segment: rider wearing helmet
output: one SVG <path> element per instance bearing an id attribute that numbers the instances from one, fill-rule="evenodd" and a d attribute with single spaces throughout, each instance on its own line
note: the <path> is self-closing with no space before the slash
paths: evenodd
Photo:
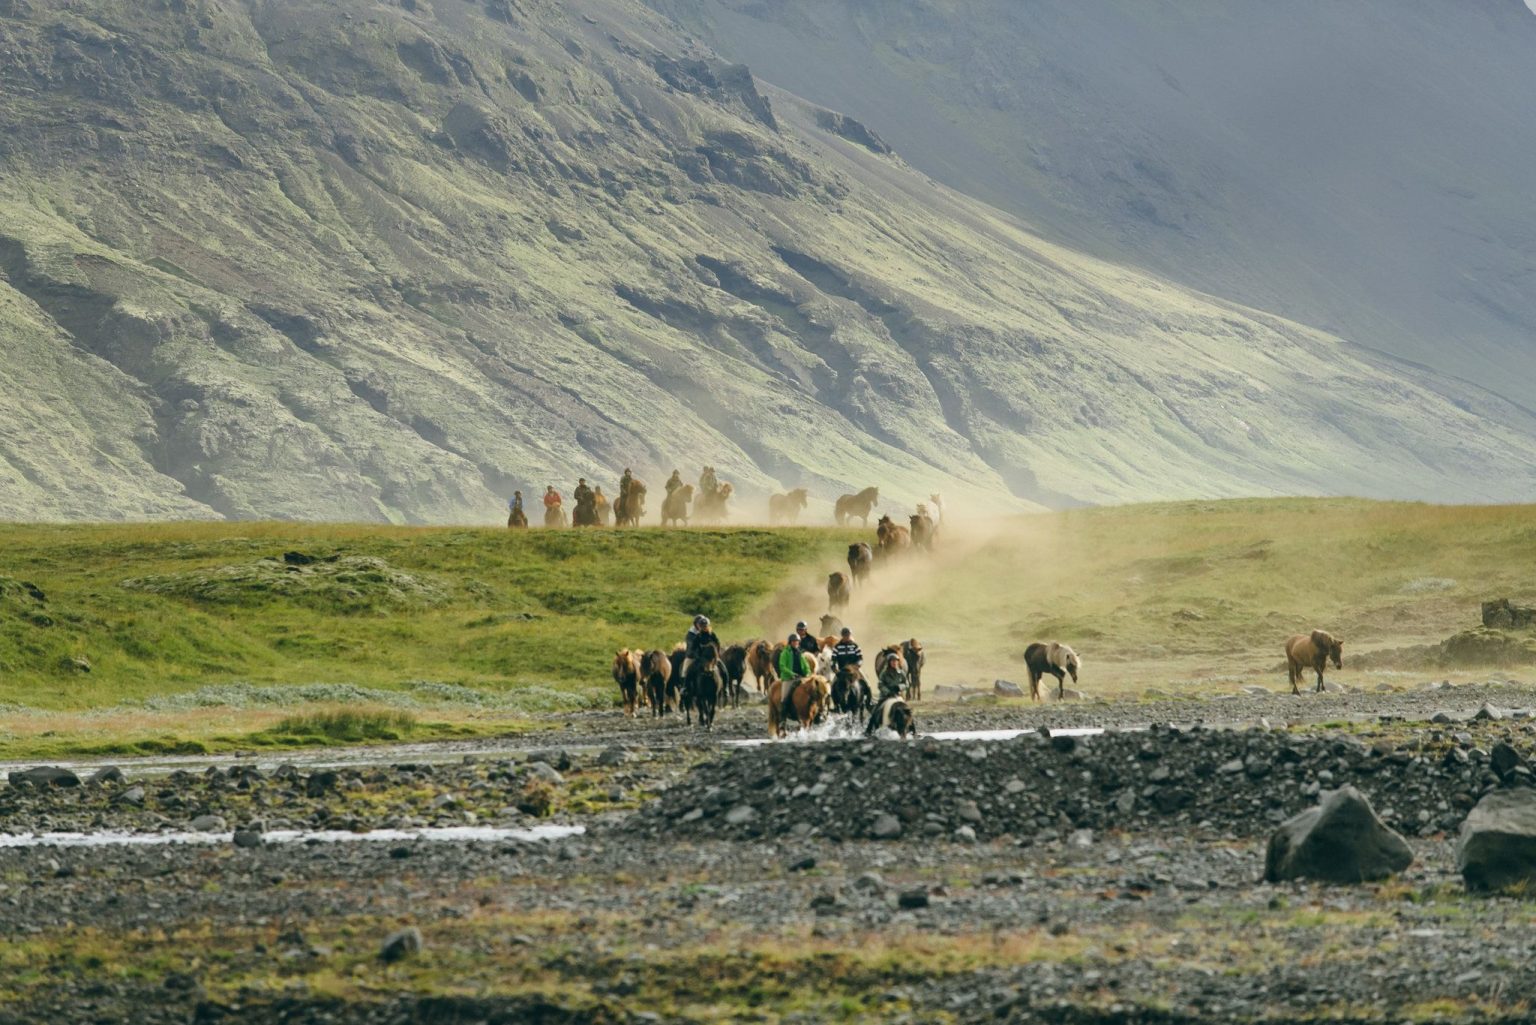
<path id="1" fill-rule="evenodd" d="M 790 643 L 794 644 L 802 653 L 812 656 L 816 655 L 820 649 L 820 644 L 817 638 L 809 633 L 807 621 L 800 621 L 796 623 L 795 632 L 790 639 Z"/>
<path id="2" fill-rule="evenodd" d="M 721 651 L 721 646 L 718 636 L 713 633 L 709 619 L 702 614 L 695 616 L 693 623 L 685 637 L 685 654 L 681 669 L 682 680 L 687 680 L 692 662 L 702 651 L 705 646 L 712 645 Z"/>
<path id="3" fill-rule="evenodd" d="M 880 700 L 900 696 L 908 686 L 908 677 L 904 659 L 898 652 L 887 659 L 879 675 Z"/>
<path id="4" fill-rule="evenodd" d="M 778 674 L 784 685 L 781 694 L 783 719 L 787 720 L 793 717 L 793 705 L 792 698 L 799 681 L 813 672 L 815 663 L 800 650 L 800 639 L 796 633 L 791 633 L 779 654 L 776 667 Z"/>
<path id="5" fill-rule="evenodd" d="M 853 639 L 850 628 L 844 627 L 841 631 L 839 642 L 835 645 L 832 651 L 832 657 L 834 665 L 839 671 L 851 666 L 860 670 L 862 666 L 862 652 L 859 646 Z"/>

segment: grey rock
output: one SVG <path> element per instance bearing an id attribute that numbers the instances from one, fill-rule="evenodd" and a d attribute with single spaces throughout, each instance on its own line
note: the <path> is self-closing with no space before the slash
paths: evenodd
<path id="1" fill-rule="evenodd" d="M 232 839 L 234 846 L 244 849 L 259 848 L 265 843 L 263 835 L 260 829 L 242 827 L 234 831 Z"/>
<path id="2" fill-rule="evenodd" d="M 140 785 L 134 785 L 116 794 L 112 799 L 112 804 L 122 804 L 137 807 L 141 807 L 145 804 L 146 794 L 145 788 Z"/>
<path id="3" fill-rule="evenodd" d="M 977 839 L 977 835 L 975 829 L 969 825 L 962 825 L 955 830 L 954 836 L 957 841 L 969 843 L 974 843 Z"/>
<path id="4" fill-rule="evenodd" d="M 1349 785 L 1327 794 L 1319 805 L 1286 821 L 1271 837 L 1266 855 L 1265 881 L 1274 882 L 1302 878 L 1323 882 L 1348 883 L 1384 879 L 1410 866 L 1414 856 L 1404 839 L 1379 820 L 1366 797 Z"/>
<path id="5" fill-rule="evenodd" d="M 126 782 L 126 777 L 120 768 L 116 766 L 105 766 L 95 771 L 89 778 L 89 782 L 96 785 L 119 784 Z"/>
<path id="6" fill-rule="evenodd" d="M 306 795 L 311 798 L 318 798 L 336 789 L 339 781 L 339 774 L 334 770 L 325 769 L 315 771 L 308 776 L 305 782 Z"/>
<path id="7" fill-rule="evenodd" d="M 725 816 L 725 822 L 730 825 L 740 825 L 750 822 L 758 817 L 758 812 L 754 807 L 748 804 L 741 804 L 732 808 Z"/>
<path id="8" fill-rule="evenodd" d="M 604 749 L 597 757 L 596 764 L 600 767 L 614 767 L 625 764 L 630 758 L 629 754 L 623 747 L 611 746 Z"/>
<path id="9" fill-rule="evenodd" d="M 1457 866 L 1470 890 L 1502 890 L 1516 885 L 1536 883 L 1536 791 L 1525 786 L 1491 791 L 1482 798 L 1463 822 L 1456 850 Z"/>
<path id="10" fill-rule="evenodd" d="M 1507 778 L 1522 761 L 1521 757 L 1517 751 L 1505 741 L 1496 742 L 1490 752 L 1490 763 L 1495 773 L 1502 779 Z"/>
<path id="11" fill-rule="evenodd" d="M 569 771 L 574 763 L 572 755 L 567 749 L 549 749 L 530 752 L 527 759 L 530 763 L 543 762 L 561 772 Z"/>
<path id="12" fill-rule="evenodd" d="M 1437 724 L 1448 724 L 1454 721 L 1451 715 L 1444 711 L 1437 711 L 1431 718 L 1431 722 Z"/>
<path id="13" fill-rule="evenodd" d="M 558 785 L 565 783 L 564 777 L 548 762 L 541 760 L 529 762 L 526 768 L 526 772 L 530 777 Z"/>
<path id="14" fill-rule="evenodd" d="M 81 785 L 81 781 L 75 773 L 68 769 L 52 766 L 42 766 L 30 769 L 13 771 L 8 774 L 8 779 L 11 785 L 23 784 L 38 787 L 77 787 Z"/>
<path id="15" fill-rule="evenodd" d="M 901 892 L 898 898 L 899 907 L 910 910 L 925 908 L 930 905 L 930 896 L 927 890 L 923 888 L 915 888 Z"/>
<path id="16" fill-rule="evenodd" d="M 422 934 L 417 927 L 412 926 L 397 931 L 386 938 L 380 949 L 379 956 L 381 960 L 387 963 L 397 962 L 420 952 L 424 945 Z"/>
<path id="17" fill-rule="evenodd" d="M 871 829 L 871 835 L 877 839 L 894 839 L 900 837 L 902 833 L 902 825 L 899 819 L 888 813 L 882 813 L 876 817 Z"/>
<path id="18" fill-rule="evenodd" d="M 967 799 L 963 799 L 956 804 L 956 815 L 964 821 L 974 823 L 981 822 L 983 818 L 976 801 Z"/>
<path id="19" fill-rule="evenodd" d="M 877 893 L 886 891 L 886 884 L 882 876 L 878 872 L 868 871 L 858 876 L 854 881 L 853 885 L 855 889 Z"/>
<path id="20" fill-rule="evenodd" d="M 198 832 L 222 832 L 226 827 L 226 822 L 221 816 L 210 814 L 195 817 L 189 824 L 192 830 Z"/>
<path id="21" fill-rule="evenodd" d="M 1506 713 L 1503 709 L 1488 703 L 1484 703 L 1474 714 L 1472 718 L 1477 721 L 1500 721 L 1506 718 Z"/>
<path id="22" fill-rule="evenodd" d="M 1025 693 L 1019 685 L 1011 681 L 997 678 L 994 682 L 994 693 L 1000 697 L 1024 697 Z"/>

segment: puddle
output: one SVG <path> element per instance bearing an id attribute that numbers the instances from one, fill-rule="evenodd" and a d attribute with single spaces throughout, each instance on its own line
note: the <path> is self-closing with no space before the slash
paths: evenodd
<path id="1" fill-rule="evenodd" d="M 511 840 L 526 841 L 548 841 L 583 834 L 586 828 L 578 825 L 544 825 L 518 828 L 477 827 L 473 826 L 429 828 L 411 830 L 380 829 L 365 832 L 276 830 L 264 833 L 263 838 L 267 844 L 296 844 L 410 841 L 487 843 Z M 89 848 L 123 846 L 212 845 L 232 843 L 232 834 L 228 832 L 171 832 L 152 834 L 117 832 L 62 832 L 37 834 L 0 835 L 0 848 L 51 847 L 80 847 Z"/>

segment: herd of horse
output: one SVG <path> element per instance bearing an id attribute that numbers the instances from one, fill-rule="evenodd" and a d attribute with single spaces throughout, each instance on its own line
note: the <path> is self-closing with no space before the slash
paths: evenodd
<path id="1" fill-rule="evenodd" d="M 776 670 L 786 643 L 755 639 L 720 648 L 706 644 L 684 674 L 686 648 L 680 643 L 669 651 L 624 648 L 615 653 L 611 670 L 627 716 L 634 717 L 644 708 L 657 718 L 681 711 L 687 724 L 711 728 L 719 708 L 728 704 L 739 708 L 749 671 L 767 703 L 770 736 L 781 737 L 786 734 L 785 686 L 794 687 L 787 704 L 802 729 L 808 729 L 831 715 L 870 717 L 867 733 L 886 725 L 903 736 L 915 735 L 915 721 L 908 704 L 922 699 L 922 674 L 927 658 L 922 644 L 915 638 L 883 646 L 873 659 L 876 679 L 887 669 L 887 661 L 900 658 L 907 682 L 898 707 L 888 700 L 877 703 L 861 667 L 835 668 L 831 655 L 839 637 L 829 634 L 812 638 L 813 651 L 804 652 L 815 664 L 812 672 L 793 680 L 781 679 Z M 824 628 L 832 617 L 823 617 Z"/>

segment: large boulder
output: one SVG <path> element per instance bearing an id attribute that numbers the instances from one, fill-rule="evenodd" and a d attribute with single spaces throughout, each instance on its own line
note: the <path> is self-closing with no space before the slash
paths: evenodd
<path id="1" fill-rule="evenodd" d="M 1464 820 L 1457 848 L 1457 864 L 1467 887 L 1472 890 L 1500 890 L 1522 883 L 1536 883 L 1536 791 L 1525 786 L 1491 791 L 1483 797 Z"/>
<path id="2" fill-rule="evenodd" d="M 1384 879 L 1410 866 L 1414 855 L 1402 837 L 1379 820 L 1367 798 L 1349 785 L 1327 794 L 1320 804 L 1284 822 L 1271 837 L 1266 856 L 1265 880 L 1269 882 L 1298 879 L 1345 884 Z"/>
<path id="3" fill-rule="evenodd" d="M 42 788 L 53 786 L 58 787 L 79 787 L 81 782 L 78 776 L 69 769 L 53 766 L 43 766 L 24 770 L 12 771 L 7 775 L 11 786 L 26 785 Z"/>

